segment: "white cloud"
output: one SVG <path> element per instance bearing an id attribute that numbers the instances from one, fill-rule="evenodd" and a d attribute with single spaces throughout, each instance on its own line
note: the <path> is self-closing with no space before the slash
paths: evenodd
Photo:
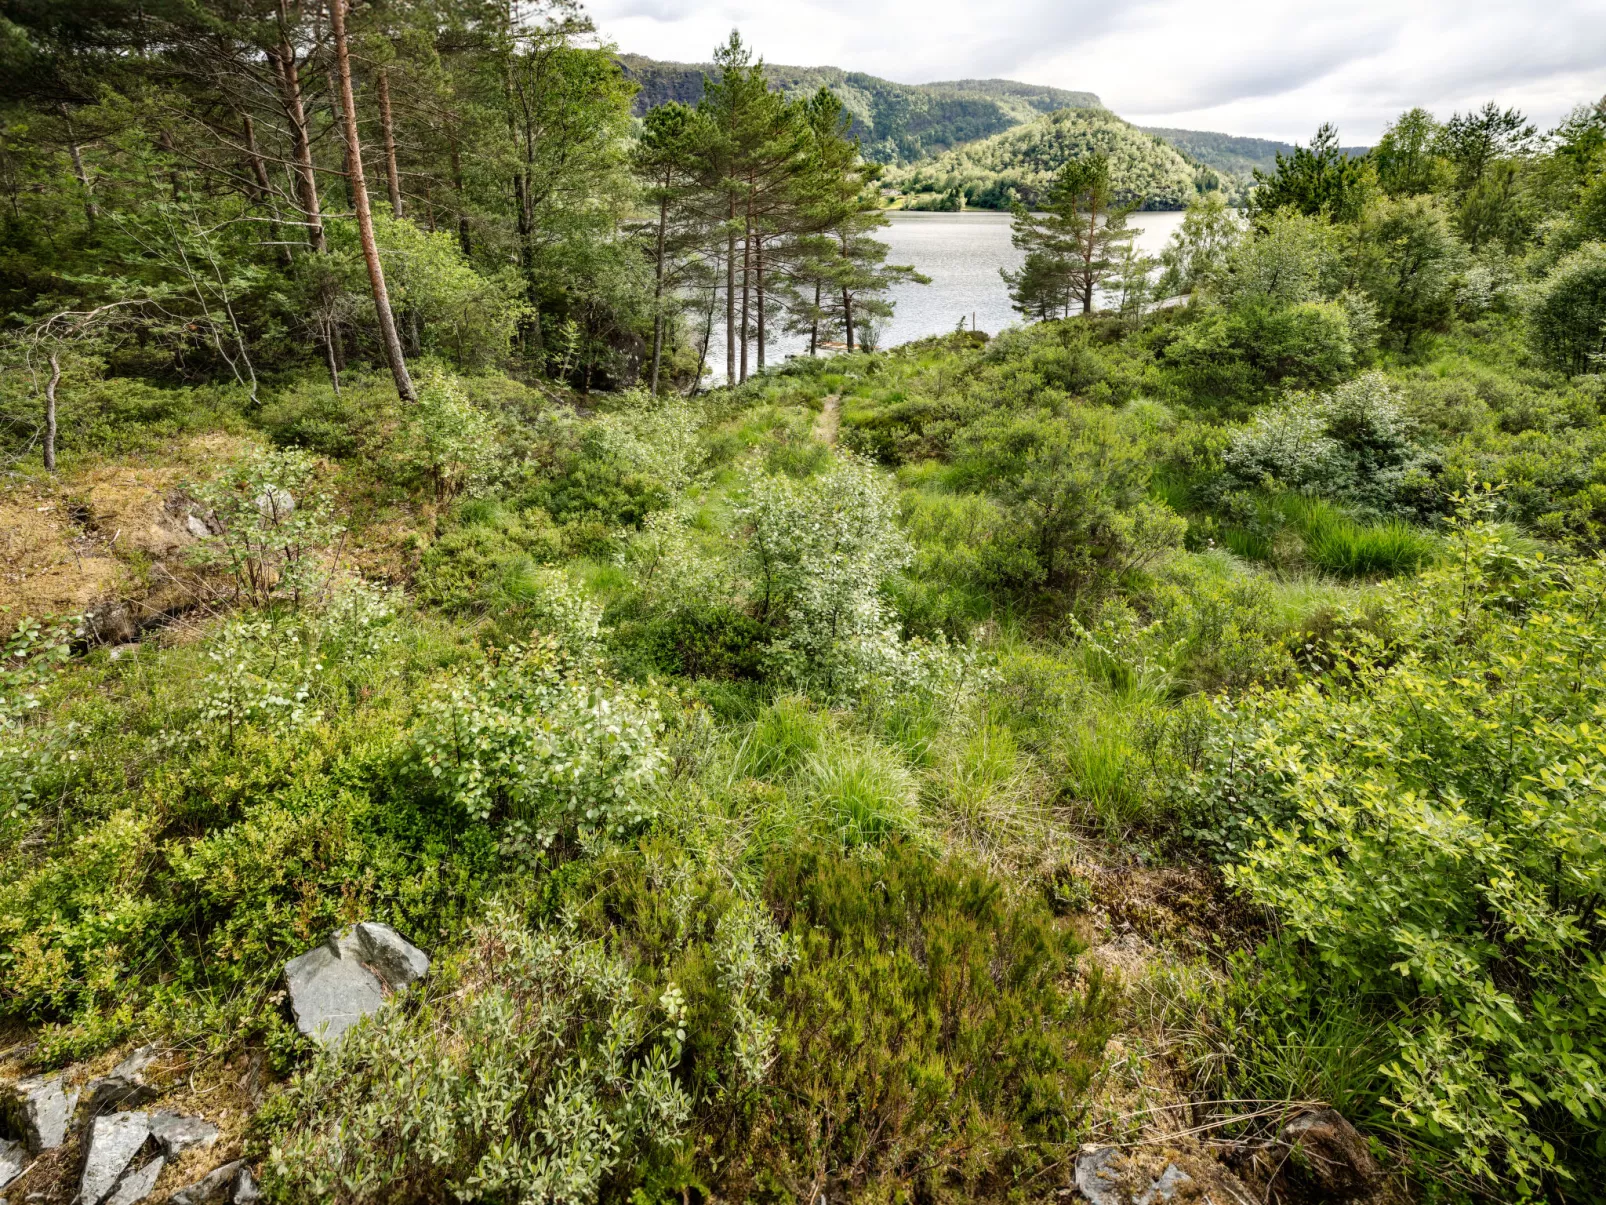
<path id="1" fill-rule="evenodd" d="M 1606 94 L 1606 19 L 1600 0 L 1549 0 L 1542 5 L 1504 0 L 1357 0 L 1338 8 L 1273 0 L 1225 0 L 1210 6 L 1191 0 L 1138 0 L 1119 6 L 1104 0 L 830 0 L 766 3 L 757 0 L 594 0 L 589 6 L 603 33 L 623 50 L 666 59 L 703 62 L 734 26 L 763 57 L 781 64 L 839 66 L 909 83 L 993 76 L 1097 92 L 1109 107 L 1133 121 L 1304 141 L 1323 120 L 1336 121 L 1346 144 L 1373 143 L 1385 124 L 1405 108 L 1420 104 L 1442 116 L 1492 100 L 1521 108 L 1542 125 L 1551 126 L 1574 105 Z"/>

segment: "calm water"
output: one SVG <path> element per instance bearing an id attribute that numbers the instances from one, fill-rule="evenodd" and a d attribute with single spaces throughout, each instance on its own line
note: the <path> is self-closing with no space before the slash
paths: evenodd
<path id="1" fill-rule="evenodd" d="M 1000 269 L 1017 270 L 1022 256 L 1011 244 L 1011 215 L 991 212 L 943 213 L 895 212 L 877 236 L 890 247 L 888 263 L 911 264 L 931 279 L 930 285 L 903 284 L 891 292 L 895 312 L 880 341 L 886 347 L 954 330 L 963 316 L 966 325 L 994 334 L 1023 320 L 1012 308 Z M 1157 255 L 1185 216 L 1180 211 L 1132 214 L 1127 224 L 1138 232 L 1135 244 L 1142 253 Z M 807 338 L 784 336 L 772 341 L 768 353 L 773 362 L 806 350 Z M 721 325 L 710 342 L 714 384 L 724 380 L 724 337 Z"/>

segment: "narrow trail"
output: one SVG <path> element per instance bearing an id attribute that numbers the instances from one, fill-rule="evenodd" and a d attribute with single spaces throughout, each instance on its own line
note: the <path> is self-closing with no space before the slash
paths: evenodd
<path id="1" fill-rule="evenodd" d="M 823 408 L 815 426 L 814 434 L 816 439 L 828 446 L 834 446 L 837 440 L 840 418 L 841 399 L 839 394 L 832 394 L 824 399 Z"/>

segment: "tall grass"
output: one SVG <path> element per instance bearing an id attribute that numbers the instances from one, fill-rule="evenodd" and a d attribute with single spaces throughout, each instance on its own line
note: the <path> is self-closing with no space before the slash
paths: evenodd
<path id="1" fill-rule="evenodd" d="M 844 741 L 828 745 L 810 757 L 801 784 L 820 817 L 848 846 L 879 844 L 894 836 L 916 834 L 920 828 L 913 781 L 907 769 L 893 752 L 879 745 Z"/>
<path id="2" fill-rule="evenodd" d="M 1396 519 L 1369 524 L 1349 517 L 1329 503 L 1319 499 L 1289 496 L 1279 501 L 1281 510 L 1303 538 L 1306 559 L 1315 567 L 1339 577 L 1387 576 L 1416 571 L 1434 559 L 1439 547 L 1438 541 L 1426 531 Z"/>

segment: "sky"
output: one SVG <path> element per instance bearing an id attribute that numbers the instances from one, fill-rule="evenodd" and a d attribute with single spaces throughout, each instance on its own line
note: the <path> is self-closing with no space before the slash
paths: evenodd
<path id="1" fill-rule="evenodd" d="M 1606 96 L 1606 0 L 1349 0 L 1338 6 L 1291 0 L 1127 0 L 717 0 L 587 0 L 600 32 L 623 51 L 677 61 L 704 62 L 734 27 L 766 60 L 787 65 L 833 65 L 911 84 L 963 78 L 1005 78 L 1097 93 L 1108 108 L 1136 124 L 1207 130 L 1303 142 L 1327 119 L 1336 122 L 1345 145 L 1371 145 L 1396 114 L 1419 104 L 1443 118 L 1491 100 L 1521 109 L 1544 128 L 1555 125 L 1574 105 Z"/>

